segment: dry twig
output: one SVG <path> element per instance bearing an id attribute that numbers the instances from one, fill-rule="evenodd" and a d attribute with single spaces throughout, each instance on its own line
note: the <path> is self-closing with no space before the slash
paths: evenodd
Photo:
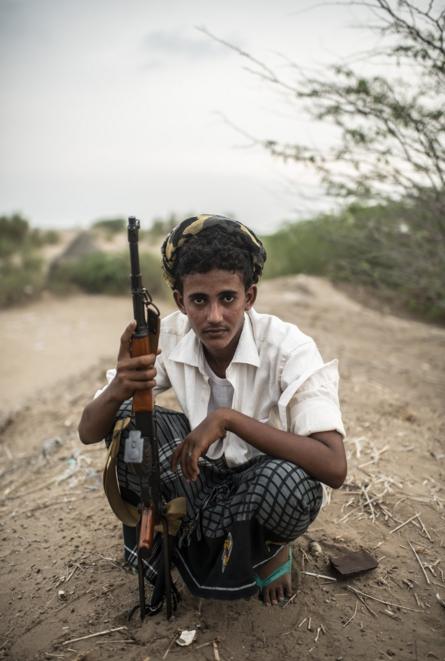
<path id="1" fill-rule="evenodd" d="M 417 515 L 418 520 L 425 534 L 430 541 L 433 541 L 421 518 L 420 515 Z"/>
<path id="2" fill-rule="evenodd" d="M 358 605 L 358 599 L 355 603 L 355 609 L 353 615 L 347 620 L 345 624 L 343 624 L 343 628 L 344 628 L 350 624 L 350 623 L 355 617 L 357 613 Z"/>
<path id="3" fill-rule="evenodd" d="M 215 639 L 213 642 L 213 649 L 214 657 L 215 661 L 221 661 L 221 658 L 219 652 L 217 640 Z"/>
<path id="4" fill-rule="evenodd" d="M 353 587 L 348 585 L 347 589 L 352 591 L 358 595 L 365 597 L 383 604 L 387 606 L 392 606 L 392 607 L 413 612 L 423 612 L 419 609 L 415 609 L 399 604 L 395 604 L 395 603 L 380 599 L 372 595 L 370 595 Z"/>
<path id="5" fill-rule="evenodd" d="M 400 529 L 418 517 L 419 515 L 417 512 L 416 514 L 412 516 L 408 519 L 391 530 L 389 534 L 392 534 Z"/>
<path id="6" fill-rule="evenodd" d="M 162 657 L 162 659 L 166 659 L 173 645 L 177 638 L 177 634 L 175 634 L 171 640 L 167 648 Z"/>
<path id="7" fill-rule="evenodd" d="M 99 636 L 106 635 L 107 635 L 114 632 L 123 630 L 127 630 L 128 626 L 122 626 L 114 628 L 113 628 L 87 635 L 72 639 L 69 640 L 62 643 L 62 645 L 67 645 L 71 643 Z"/>
<path id="8" fill-rule="evenodd" d="M 424 575 L 426 581 L 429 586 L 430 584 L 430 580 L 422 563 L 414 547 L 413 546 L 410 541 L 408 542 L 412 551 Z"/>
<path id="9" fill-rule="evenodd" d="M 297 593 L 294 593 L 287 601 L 282 607 L 284 608 L 286 607 L 294 601 L 297 595 Z"/>
<path id="10" fill-rule="evenodd" d="M 367 504 L 371 512 L 371 517 L 373 522 L 375 522 L 375 511 L 371 501 L 368 494 L 368 489 L 364 487 L 362 487 L 362 491 L 365 497 L 366 501 Z"/>
<path id="11" fill-rule="evenodd" d="M 303 574 L 319 578 L 326 579 L 326 580 L 335 582 L 338 580 L 334 577 L 307 571 L 302 571 Z"/>

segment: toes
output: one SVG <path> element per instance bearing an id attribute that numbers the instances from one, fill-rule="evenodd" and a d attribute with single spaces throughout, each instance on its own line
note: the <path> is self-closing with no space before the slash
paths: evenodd
<path id="1" fill-rule="evenodd" d="M 272 604 L 270 596 L 270 590 L 268 589 L 263 591 L 263 601 L 265 606 L 271 606 Z"/>
<path id="2" fill-rule="evenodd" d="M 264 597 L 264 601 L 265 605 L 270 606 L 270 605 L 275 606 L 279 604 L 284 598 L 283 587 L 281 586 L 275 586 L 271 587 L 265 592 Z"/>
<path id="3" fill-rule="evenodd" d="M 268 606 L 268 607 L 282 604 L 286 601 L 292 596 L 292 592 L 291 588 L 290 581 L 285 581 L 287 582 L 276 585 L 272 585 L 262 591 L 262 598 L 264 605 Z"/>
<path id="4" fill-rule="evenodd" d="M 286 581 L 284 588 L 284 597 L 287 599 L 291 597 L 292 595 L 292 586 L 290 578 L 288 581 Z"/>

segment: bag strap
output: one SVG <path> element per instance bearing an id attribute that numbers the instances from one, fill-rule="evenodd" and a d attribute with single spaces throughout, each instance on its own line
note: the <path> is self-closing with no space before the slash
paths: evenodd
<path id="1" fill-rule="evenodd" d="M 121 436 L 124 429 L 129 425 L 131 418 L 128 417 L 117 420 L 113 429 L 112 438 L 108 451 L 103 474 L 103 487 L 111 508 L 116 516 L 121 522 L 130 527 L 136 527 L 139 519 L 139 513 L 136 507 L 123 500 L 120 492 L 117 474 L 117 459 L 120 447 Z"/>
<path id="2" fill-rule="evenodd" d="M 130 527 L 136 527 L 140 517 L 138 508 L 123 500 L 120 492 L 117 474 L 117 459 L 119 452 L 122 433 L 125 428 L 130 424 L 131 417 L 125 417 L 117 420 L 113 429 L 112 438 L 108 451 L 103 474 L 103 487 L 112 511 L 121 522 Z M 165 513 L 168 524 L 168 530 L 170 535 L 175 535 L 180 527 L 181 521 L 186 513 L 186 499 L 183 497 L 177 497 L 167 503 Z M 162 527 L 160 524 L 155 526 L 155 530 L 162 532 Z"/>

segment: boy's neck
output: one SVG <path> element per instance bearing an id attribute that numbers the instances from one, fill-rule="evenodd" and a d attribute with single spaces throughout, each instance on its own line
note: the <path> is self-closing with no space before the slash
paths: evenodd
<path id="1" fill-rule="evenodd" d="M 225 378 L 226 374 L 226 370 L 230 364 L 235 354 L 242 332 L 242 327 L 238 334 L 228 346 L 216 353 L 212 353 L 203 345 L 204 354 L 208 364 L 216 375 L 221 378 Z"/>
<path id="2" fill-rule="evenodd" d="M 235 352 L 231 352 L 231 355 L 226 357 L 220 357 L 222 356 L 215 357 L 209 354 L 206 348 L 204 346 L 204 354 L 207 362 L 212 371 L 220 378 L 226 378 L 226 370 L 230 363 L 233 357 L 234 353 Z"/>

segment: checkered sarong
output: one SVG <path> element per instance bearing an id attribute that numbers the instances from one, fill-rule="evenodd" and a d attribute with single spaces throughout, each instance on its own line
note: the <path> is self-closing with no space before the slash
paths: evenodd
<path id="1" fill-rule="evenodd" d="M 159 449 L 162 497 L 167 501 L 179 496 L 186 497 L 187 511 L 175 540 L 172 558 L 184 581 L 193 594 L 203 597 L 232 599 L 249 596 L 257 592 L 254 570 L 279 552 L 283 544 L 292 541 L 303 533 L 318 514 L 322 499 L 322 486 L 301 468 L 288 461 L 261 455 L 238 467 L 229 468 L 223 458 L 212 460 L 205 457 L 199 460 L 200 473 L 195 483 L 184 480 L 180 466 L 175 474 L 170 470 L 170 459 L 174 450 L 190 430 L 187 418 L 181 413 L 156 407 L 155 418 Z M 132 421 L 122 435 L 117 471 L 121 492 L 124 499 L 137 505 L 140 491 L 138 477 L 123 460 L 125 440 L 133 426 Z M 156 534 L 150 557 L 144 561 L 146 578 L 152 585 L 156 582 L 162 560 L 161 535 Z M 132 565 L 137 566 L 136 529 L 124 526 L 124 540 L 125 558 Z M 131 401 L 123 403 L 117 418 L 131 416 Z"/>

